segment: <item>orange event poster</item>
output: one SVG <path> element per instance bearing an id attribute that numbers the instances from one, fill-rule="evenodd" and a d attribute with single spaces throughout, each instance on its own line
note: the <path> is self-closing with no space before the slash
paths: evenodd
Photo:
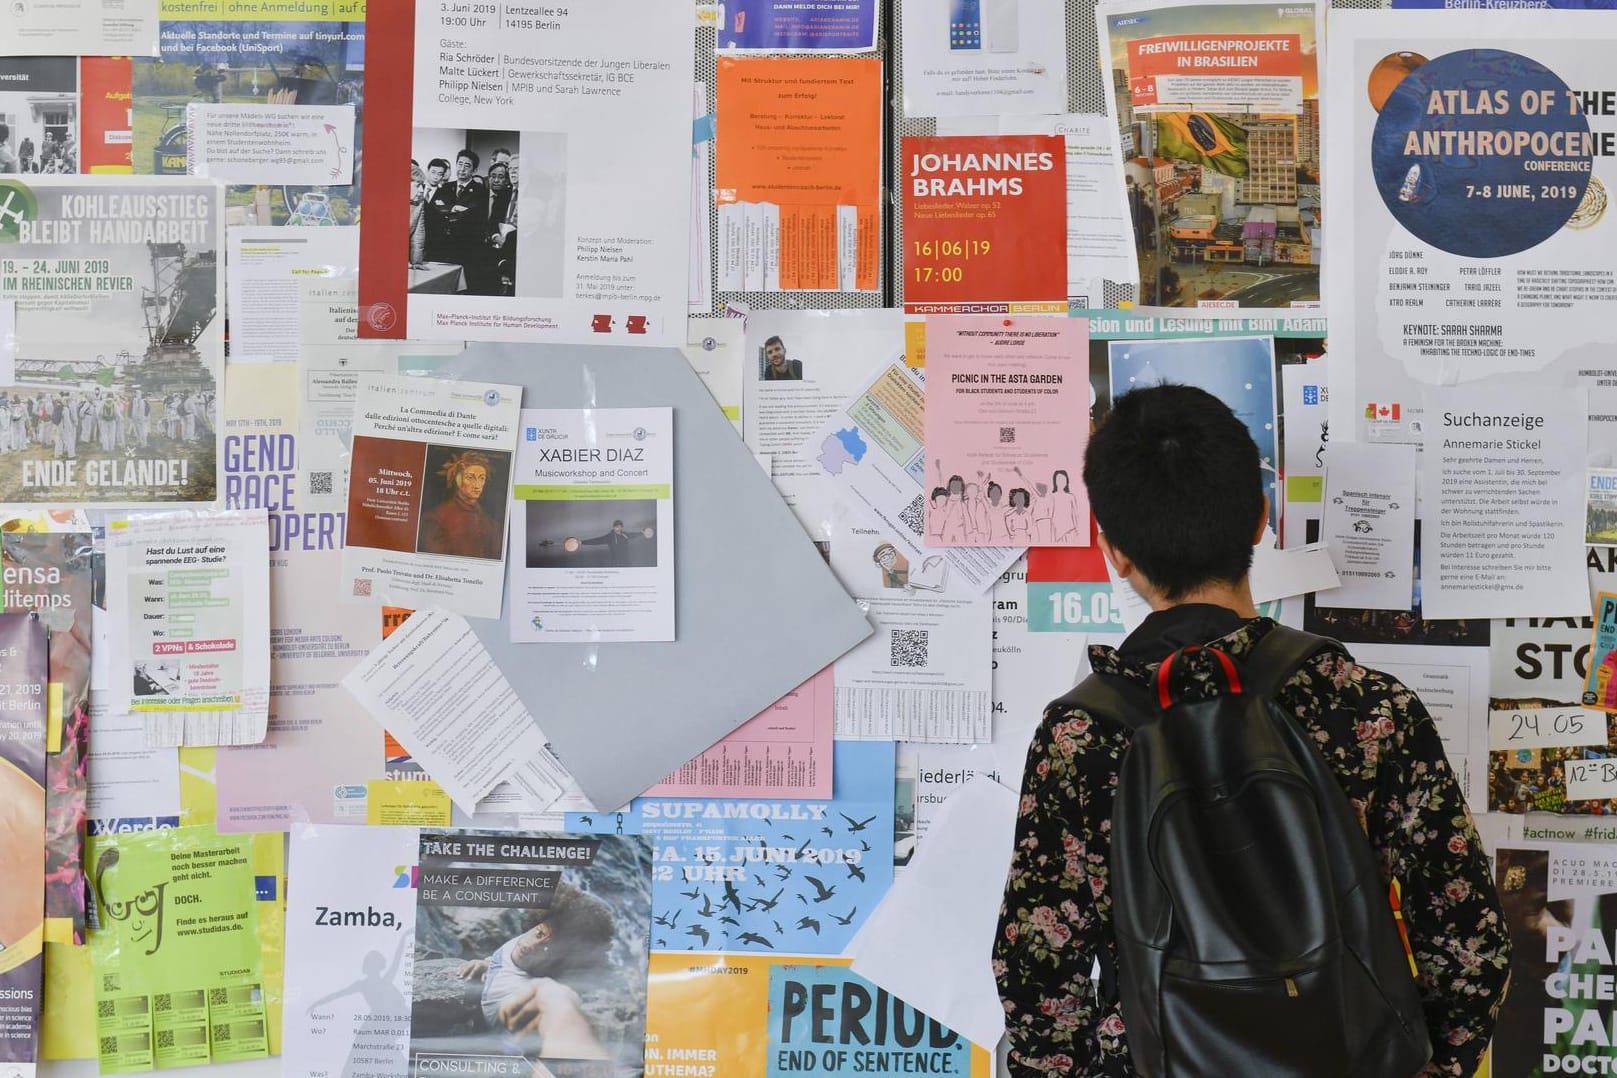
<path id="1" fill-rule="evenodd" d="M 745 290 L 874 290 L 879 288 L 882 106 L 881 60 L 848 58 L 739 59 L 722 57 L 717 60 L 716 198 L 723 230 L 728 211 L 759 210 L 760 225 L 746 224 L 747 237 L 735 246 L 749 247 L 759 278 L 749 268 Z M 727 258 L 721 234 L 720 263 Z"/>
<path id="2" fill-rule="evenodd" d="M 1067 267 L 1065 139 L 1060 136 L 1004 136 L 915 137 L 903 139 L 903 260 L 906 313 L 1067 313 Z"/>

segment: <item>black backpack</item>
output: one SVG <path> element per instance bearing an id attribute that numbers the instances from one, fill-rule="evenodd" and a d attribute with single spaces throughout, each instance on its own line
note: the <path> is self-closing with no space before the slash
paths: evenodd
<path id="1" fill-rule="evenodd" d="M 1274 693 L 1311 657 L 1340 644 L 1279 625 L 1264 636 L 1242 664 L 1214 648 L 1234 691 L 1204 700 L 1170 700 L 1168 671 L 1191 646 L 1164 659 L 1153 691 L 1119 676 L 1091 675 L 1061 701 L 1132 728 L 1133 739 L 1121 763 L 1113 811 L 1110 870 L 1117 968 L 1102 950 L 1102 990 L 1120 1006 L 1135 1069 L 1146 1078 L 1227 1078 L 1238 1075 L 1289 1078 L 1410 1078 L 1432 1055 L 1418 991 L 1374 854 L 1336 777 L 1303 730 L 1274 703 Z"/>

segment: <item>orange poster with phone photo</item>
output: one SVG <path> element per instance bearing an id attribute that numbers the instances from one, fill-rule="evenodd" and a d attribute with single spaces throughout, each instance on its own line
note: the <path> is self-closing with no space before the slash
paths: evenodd
<path id="1" fill-rule="evenodd" d="M 737 59 L 721 57 L 717 63 L 716 177 L 718 230 L 718 288 L 725 291 L 872 291 L 879 288 L 882 106 L 881 60 L 841 58 Z"/>

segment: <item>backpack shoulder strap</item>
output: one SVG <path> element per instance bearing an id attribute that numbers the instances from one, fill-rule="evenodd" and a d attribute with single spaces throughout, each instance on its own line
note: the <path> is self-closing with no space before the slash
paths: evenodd
<path id="1" fill-rule="evenodd" d="M 1347 654 L 1341 644 L 1333 639 L 1277 624 L 1257 644 L 1242 664 L 1246 691 L 1256 696 L 1271 697 L 1287 682 L 1306 661 L 1327 650 Z"/>
<path id="2" fill-rule="evenodd" d="M 1057 700 L 1057 704 L 1077 708 L 1091 715 L 1116 720 L 1132 730 L 1156 715 L 1159 709 L 1156 701 L 1150 690 L 1121 676 L 1091 673 L 1080 684 Z"/>

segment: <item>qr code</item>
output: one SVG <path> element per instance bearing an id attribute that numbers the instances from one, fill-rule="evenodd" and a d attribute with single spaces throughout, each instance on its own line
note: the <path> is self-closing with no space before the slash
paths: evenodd
<path id="1" fill-rule="evenodd" d="M 1016 441 L 1016 428 L 1013 426 L 1003 426 L 999 428 L 999 442 L 1002 444 L 1014 444 Z"/>
<path id="2" fill-rule="evenodd" d="M 211 1006 L 222 1006 L 228 1003 L 229 999 L 229 992 L 224 988 L 216 988 L 209 989 L 208 1001 Z"/>
<path id="3" fill-rule="evenodd" d="M 227 1042 L 231 1041 L 231 1030 L 229 1025 L 224 1023 L 219 1023 L 212 1026 L 212 1038 L 215 1044 Z"/>
<path id="4" fill-rule="evenodd" d="M 333 473 L 329 471 L 315 471 L 309 473 L 309 493 L 317 495 L 329 495 L 333 493 Z"/>
<path id="5" fill-rule="evenodd" d="M 892 630 L 890 641 L 890 665 L 894 667 L 923 668 L 928 667 L 928 656 L 929 634 L 928 630 Z"/>
<path id="6" fill-rule="evenodd" d="M 154 1009 L 158 1012 L 167 1012 L 172 1010 L 172 994 L 166 993 L 159 993 L 154 998 Z"/>
<path id="7" fill-rule="evenodd" d="M 919 537 L 924 534 L 923 498 L 918 494 L 899 514 L 900 521 L 911 530 L 913 534 Z"/>
<path id="8" fill-rule="evenodd" d="M 97 1001 L 97 1018 L 110 1018 L 114 1017 L 115 1011 L 113 1002 L 108 1000 Z"/>
<path id="9" fill-rule="evenodd" d="M 115 1054 L 118 1049 L 117 1038 L 110 1036 L 106 1036 L 99 1039 L 99 1051 L 102 1056 L 109 1056 Z"/>
<path id="10" fill-rule="evenodd" d="M 370 597 L 372 593 L 372 578 L 354 578 L 353 583 L 353 595 L 357 597 Z"/>
<path id="11" fill-rule="evenodd" d="M 157 1047 L 160 1049 L 167 1049 L 175 1047 L 176 1041 L 174 1029 L 165 1029 L 157 1031 Z"/>

